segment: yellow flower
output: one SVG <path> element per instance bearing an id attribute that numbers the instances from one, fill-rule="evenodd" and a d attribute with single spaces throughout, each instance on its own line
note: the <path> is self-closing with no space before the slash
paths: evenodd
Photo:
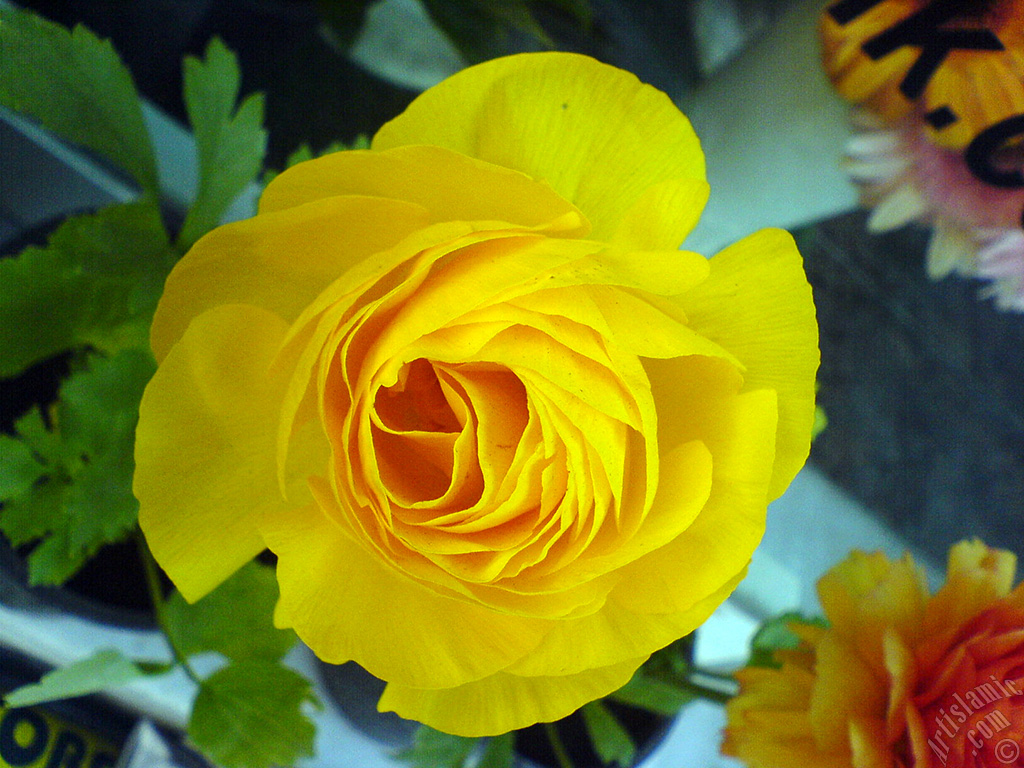
<path id="1" fill-rule="evenodd" d="M 965 2 L 939 0 L 833 0 L 825 10 L 821 23 L 825 69 L 837 89 L 847 100 L 864 105 L 889 120 L 896 120 L 917 109 L 930 116 L 929 138 L 941 146 L 962 150 L 982 131 L 1024 114 L 1024 0 L 993 0 Z"/>
<path id="2" fill-rule="evenodd" d="M 738 673 L 742 691 L 727 705 L 728 721 L 724 751 L 745 760 L 750 768 L 989 768 L 1024 765 L 1024 584 L 1012 590 L 1016 558 L 1011 552 L 991 549 L 976 541 L 961 542 L 950 550 L 946 585 L 929 597 L 923 574 L 908 556 L 894 563 L 881 554 L 854 553 L 819 581 L 819 595 L 831 628 L 793 625 L 803 642 L 797 650 L 776 652 L 781 669 L 747 668 Z"/>
<path id="3" fill-rule="evenodd" d="M 690 125 L 665 96 L 622 71 L 573 54 L 535 54 L 499 59 L 465 70 L 427 92 L 377 134 L 370 150 L 342 152 L 297 165 L 268 185 L 255 218 L 219 228 L 198 242 L 170 274 L 151 333 L 159 368 L 143 397 L 136 452 L 140 521 L 156 557 L 188 600 L 200 598 L 266 546 L 275 552 L 281 596 L 276 615 L 328 663 L 353 660 L 389 683 L 379 705 L 447 732 L 489 735 L 559 717 L 623 685 L 650 653 L 696 628 L 734 588 L 763 532 L 767 502 L 780 494 L 806 459 L 813 416 L 817 334 L 811 297 L 792 238 L 776 230 L 758 232 L 711 259 L 676 249 L 698 217 L 707 193 L 702 152 Z"/>

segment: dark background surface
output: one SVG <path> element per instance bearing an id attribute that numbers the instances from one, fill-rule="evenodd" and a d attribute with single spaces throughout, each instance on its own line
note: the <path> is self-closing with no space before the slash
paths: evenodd
<path id="1" fill-rule="evenodd" d="M 924 259 L 929 231 L 913 226 L 879 236 L 866 233 L 866 215 L 858 212 L 831 219 L 799 234 L 818 311 L 822 357 L 819 400 L 830 422 L 812 448 L 812 461 L 870 509 L 889 521 L 906 539 L 943 563 L 950 543 L 973 536 L 1024 555 L 1024 314 L 1003 312 L 978 295 L 985 283 L 954 276 L 935 282 L 926 277 Z"/>

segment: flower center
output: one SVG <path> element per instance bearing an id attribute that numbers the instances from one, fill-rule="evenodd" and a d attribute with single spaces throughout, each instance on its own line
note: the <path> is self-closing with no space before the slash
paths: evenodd
<path id="1" fill-rule="evenodd" d="M 914 698 L 920 710 L 927 747 L 934 764 L 963 766 L 969 768 L 988 766 L 1024 766 L 1024 630 L 1019 627 L 1019 614 L 996 607 L 982 614 L 965 627 L 936 666 L 937 674 L 924 682 Z"/>
<path id="2" fill-rule="evenodd" d="M 456 481 L 461 468 L 456 466 L 457 450 L 460 434 L 467 430 L 469 416 L 465 397 L 449 383 L 443 385 L 433 364 L 424 359 L 418 359 L 403 367 L 395 385 L 380 388 L 375 397 L 374 411 L 379 424 L 373 429 L 373 440 L 382 481 L 393 501 L 404 507 L 436 502 L 446 495 Z"/>
<path id="3" fill-rule="evenodd" d="M 417 431 L 439 433 L 458 433 L 462 428 L 444 393 L 433 365 L 427 360 L 420 358 L 409 363 L 400 373 L 399 381 L 393 386 L 379 389 L 375 401 L 376 411 L 386 426 L 398 432 Z"/>

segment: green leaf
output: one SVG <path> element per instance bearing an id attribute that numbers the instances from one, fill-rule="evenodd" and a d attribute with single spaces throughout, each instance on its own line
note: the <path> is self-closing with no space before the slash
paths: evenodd
<path id="1" fill-rule="evenodd" d="M 158 211 L 147 202 L 110 205 L 92 214 L 71 217 L 51 236 L 50 245 L 57 248 L 80 270 L 87 275 L 100 277 L 129 276 L 133 280 L 153 270 L 155 264 L 166 273 L 173 264 L 169 259 L 169 241 Z"/>
<path id="2" fill-rule="evenodd" d="M 30 366 L 65 350 L 84 344 L 81 332 L 100 319 L 91 311 L 88 280 L 72 270 L 61 259 L 61 255 L 44 249 L 29 248 L 17 257 L 0 260 L 0 377 L 14 377 Z M 23 320 L 30 316 L 36 321 L 29 323 Z"/>
<path id="3" fill-rule="evenodd" d="M 668 717 L 675 716 L 683 706 L 698 697 L 697 693 L 687 688 L 685 682 L 670 681 L 648 674 L 641 668 L 627 684 L 609 696 L 612 700 Z"/>
<path id="4" fill-rule="evenodd" d="M 4 696 L 4 703 L 10 707 L 22 707 L 94 693 L 120 686 L 147 674 L 141 667 L 115 650 L 101 650 L 87 658 L 44 675 L 38 683 L 23 686 Z"/>
<path id="5" fill-rule="evenodd" d="M 277 661 L 295 644 L 294 632 L 274 628 L 273 614 L 279 593 L 273 569 L 252 561 L 211 593 L 191 606 L 176 591 L 165 604 L 166 628 L 175 646 L 186 656 L 207 651 L 216 651 L 235 661 L 257 660 Z"/>
<path id="6" fill-rule="evenodd" d="M 0 13 L 0 104 L 38 120 L 46 127 L 63 137 L 94 151 L 131 175 L 153 202 L 158 199 L 157 167 L 138 96 L 130 74 L 108 41 L 102 41 L 81 25 L 70 31 L 32 13 L 5 6 Z"/>
<path id="7" fill-rule="evenodd" d="M 285 165 L 285 169 L 290 168 L 300 163 L 313 159 L 318 156 L 314 154 L 308 143 L 303 143 L 286 158 Z"/>
<path id="8" fill-rule="evenodd" d="M 535 16 L 528 0 L 421 0 L 433 22 L 453 43 L 467 62 L 476 63 L 512 52 L 509 45 L 509 32 L 514 30 L 530 37 L 546 48 L 554 47 L 555 43 Z M 586 31 L 592 25 L 592 12 L 588 0 L 548 0 L 547 4 L 553 6 L 574 17 Z"/>
<path id="9" fill-rule="evenodd" d="M 88 346 L 110 353 L 130 346 L 148 346 L 148 329 L 163 281 L 171 265 L 166 234 L 156 212 L 149 205 L 140 203 L 108 207 L 95 214 L 70 217 L 54 232 L 45 248 L 30 247 L 16 257 L 0 260 L 0 377 L 13 377 L 35 363 L 69 349 Z M 149 295 L 141 295 L 141 286 L 149 286 Z M 24 322 L 25 317 L 33 317 L 33 323 Z"/>
<path id="10" fill-rule="evenodd" d="M 236 57 L 219 39 L 214 38 L 207 47 L 205 60 L 187 56 L 184 71 L 184 92 L 186 107 L 197 145 L 199 170 L 199 185 L 196 198 L 187 215 L 178 239 L 178 247 L 184 251 L 204 234 L 216 226 L 230 204 L 257 175 L 262 166 L 267 140 L 266 131 L 262 128 L 263 112 L 263 97 L 259 94 L 249 95 L 236 110 L 241 78 Z"/>
<path id="11" fill-rule="evenodd" d="M 58 435 L 48 429 L 39 406 L 34 406 L 15 421 L 14 426 L 14 431 L 34 453 L 38 457 L 55 457 L 63 454 L 63 446 Z"/>
<path id="12" fill-rule="evenodd" d="M 597 754 L 605 765 L 615 764 L 624 767 L 632 765 L 635 754 L 635 747 L 629 735 L 621 724 L 609 710 L 598 700 L 584 706 L 581 711 L 588 734 Z"/>
<path id="13" fill-rule="evenodd" d="M 312 756 L 315 726 L 300 710 L 305 702 L 314 702 L 309 681 L 297 673 L 278 664 L 264 661 L 249 661 L 242 663 L 234 663 L 218 671 L 202 682 L 194 704 L 188 730 L 189 739 L 206 755 L 224 768 L 268 768 L 274 764 L 289 765 L 301 756 Z"/>
<path id="14" fill-rule="evenodd" d="M 314 152 L 308 143 L 303 143 L 288 156 L 285 163 L 286 169 L 305 161 L 342 151 L 370 149 L 370 138 L 364 134 L 359 134 L 349 143 L 338 141 L 331 142 L 320 150 Z"/>
<path id="15" fill-rule="evenodd" d="M 520 0 L 469 0 L 469 4 L 475 6 L 483 13 L 512 29 L 516 29 L 533 37 L 547 47 L 554 47 L 554 42 L 535 18 L 528 2 Z"/>
<path id="16" fill-rule="evenodd" d="M 0 434 L 0 499 L 8 498 L 25 492 L 42 476 L 46 467 L 36 459 L 31 450 L 25 443 L 7 434 Z"/>
<path id="17" fill-rule="evenodd" d="M 508 733 L 488 739 L 480 760 L 475 768 L 513 768 L 515 752 L 514 751 L 515 737 L 514 733 Z"/>
<path id="18" fill-rule="evenodd" d="M 156 369 L 155 361 L 147 350 L 128 349 L 110 357 L 93 355 L 88 358 L 86 367 L 72 374 L 60 388 L 56 412 L 57 423 L 65 443 L 93 455 L 111 450 L 122 451 L 125 447 L 133 449 L 135 423 L 138 417 L 138 410 L 143 391 Z M 132 451 L 126 454 L 131 465 Z"/>
<path id="19" fill-rule="evenodd" d="M 435 25 L 447 36 L 468 63 L 475 63 L 511 53 L 510 32 L 514 30 L 531 38 L 544 48 L 554 48 L 556 43 L 538 21 L 531 6 L 549 5 L 573 17 L 585 33 L 591 32 L 593 16 L 589 0 L 421 0 Z"/>
<path id="20" fill-rule="evenodd" d="M 66 449 L 58 434 L 48 430 L 38 407 L 33 407 L 14 423 L 15 437 L 12 441 L 23 446 L 28 451 L 38 468 L 38 474 L 33 482 L 0 497 L 3 507 L 0 511 L 0 529 L 13 545 L 19 546 L 40 538 L 61 526 L 63 514 L 63 497 L 66 486 L 66 476 L 62 475 Z"/>
<path id="21" fill-rule="evenodd" d="M 451 735 L 435 730 L 422 724 L 415 733 L 412 746 L 398 754 L 398 758 L 408 763 L 414 768 L 463 768 L 471 754 L 479 743 L 481 739 Z"/>
<path id="22" fill-rule="evenodd" d="M 643 673 L 670 681 L 685 682 L 690 674 L 693 655 L 694 637 L 692 633 L 677 640 L 654 653 L 643 666 Z"/>
<path id="23" fill-rule="evenodd" d="M 57 522 L 52 529 L 32 550 L 27 560 L 28 568 L 28 584 L 35 586 L 59 586 L 72 577 L 87 561 L 95 553 L 95 549 L 75 549 L 70 542 L 71 532 L 67 526 Z M 63 508 L 59 507 L 56 514 L 63 515 Z M 46 510 L 53 514 L 52 508 Z"/>
<path id="24" fill-rule="evenodd" d="M 37 408 L 17 421 L 15 430 L 42 470 L 32 485 L 6 498 L 0 520 L 0 529 L 16 546 L 39 539 L 28 558 L 29 581 L 33 584 L 60 584 L 76 572 L 102 545 L 122 540 L 136 525 L 138 504 L 132 492 L 134 433 L 142 390 L 156 368 L 151 356 L 142 350 L 126 350 L 110 358 L 94 355 L 86 360 L 86 366 L 69 377 L 60 390 L 53 429 L 48 431 Z"/>
<path id="25" fill-rule="evenodd" d="M 783 666 L 775 657 L 775 651 L 796 649 L 800 644 L 800 639 L 789 626 L 794 623 L 821 627 L 827 627 L 827 621 L 819 618 L 809 619 L 797 612 L 789 612 L 764 622 L 751 641 L 751 655 L 747 666 L 777 668 Z"/>
<path id="26" fill-rule="evenodd" d="M 131 491 L 134 466 L 132 459 L 135 418 L 123 413 L 111 419 L 111 442 L 100 451 L 90 454 L 74 474 L 64 496 L 64 513 L 68 524 L 62 528 L 67 531 L 67 544 L 70 554 L 91 557 L 102 545 L 122 540 L 134 527 L 137 519 L 138 504 Z"/>
<path id="27" fill-rule="evenodd" d="M 3 507 L 0 511 L 0 529 L 14 546 L 20 546 L 47 536 L 53 531 L 61 529 L 63 521 L 63 500 L 66 487 L 65 483 L 47 476 L 31 488 L 3 500 Z M 36 557 L 42 560 L 48 560 L 48 556 L 44 553 Z M 61 554 L 58 548 L 56 555 Z"/>

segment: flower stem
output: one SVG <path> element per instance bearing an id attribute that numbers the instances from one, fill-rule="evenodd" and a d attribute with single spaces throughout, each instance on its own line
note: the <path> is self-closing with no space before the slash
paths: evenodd
<path id="1" fill-rule="evenodd" d="M 150 596 L 157 622 L 176 662 L 181 665 L 185 672 L 192 681 L 198 685 L 202 682 L 199 677 L 188 663 L 186 655 L 181 652 L 168 629 L 165 611 L 165 602 L 157 564 L 141 531 L 136 529 L 136 539 L 145 573 Z"/>
<path id="2" fill-rule="evenodd" d="M 686 684 L 686 688 L 695 695 L 703 699 L 723 705 L 729 702 L 733 697 L 733 695 L 712 687 L 701 685 L 690 680 Z"/>
<path id="3" fill-rule="evenodd" d="M 549 740 L 560 768 L 574 768 L 573 763 L 567 751 L 555 724 L 553 723 L 545 723 L 544 728 Z"/>
<path id="4" fill-rule="evenodd" d="M 697 667 L 691 667 L 691 672 L 696 676 L 713 680 L 718 681 L 724 684 L 735 685 L 736 681 L 732 674 L 724 673 L 714 672 Z"/>
<path id="5" fill-rule="evenodd" d="M 736 680 L 732 675 L 713 672 L 694 667 L 691 667 L 685 683 L 688 690 L 704 699 L 722 704 L 726 703 L 736 695 L 738 685 Z"/>

